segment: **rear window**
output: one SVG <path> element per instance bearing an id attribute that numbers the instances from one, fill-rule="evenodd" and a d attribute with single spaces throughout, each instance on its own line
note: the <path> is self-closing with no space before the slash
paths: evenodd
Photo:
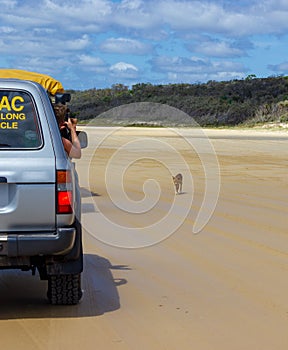
<path id="1" fill-rule="evenodd" d="M 0 90 L 0 149 L 34 149 L 42 147 L 42 141 L 37 112 L 31 96 L 27 92 L 19 91 L 14 91 Z"/>

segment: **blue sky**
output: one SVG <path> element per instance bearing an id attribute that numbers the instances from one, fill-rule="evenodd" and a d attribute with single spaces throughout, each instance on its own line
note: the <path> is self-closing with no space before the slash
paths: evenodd
<path id="1" fill-rule="evenodd" d="M 183 0 L 113 0 L 0 0 L 0 67 L 22 69 L 45 73 L 55 77 L 61 81 L 66 89 L 76 89 L 105 88 L 119 83 L 129 86 L 139 83 L 166 84 L 175 83 L 200 83 L 212 80 L 218 81 L 244 78 L 251 74 L 261 77 L 288 75 L 288 0 L 240 0 L 236 1 L 226 0 L 187 1 Z"/>

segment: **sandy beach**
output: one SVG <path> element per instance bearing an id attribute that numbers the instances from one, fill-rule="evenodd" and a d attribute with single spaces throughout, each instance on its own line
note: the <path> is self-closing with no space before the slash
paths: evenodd
<path id="1" fill-rule="evenodd" d="M 51 307 L 46 300 L 46 284 L 28 273 L 4 270 L 0 275 L 2 307 L 0 325 L 3 349 L 86 349 L 191 350 L 286 350 L 288 346 L 288 275 L 287 215 L 288 179 L 287 175 L 288 155 L 288 131 L 207 129 L 109 128 L 87 127 L 89 147 L 83 151 L 83 158 L 76 163 L 80 179 L 82 195 L 85 261 L 83 280 L 84 298 L 76 307 Z M 183 194 L 175 195 L 171 176 L 179 172 L 183 174 Z"/>

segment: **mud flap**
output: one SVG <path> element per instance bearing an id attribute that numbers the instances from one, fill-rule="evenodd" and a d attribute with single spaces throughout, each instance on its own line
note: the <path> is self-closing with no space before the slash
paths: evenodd
<path id="1" fill-rule="evenodd" d="M 76 236 L 75 243 L 72 249 L 69 253 L 64 256 L 54 256 L 49 258 L 49 261 L 47 261 L 47 275 L 57 275 L 78 274 L 83 271 L 83 258 L 82 235 L 82 227 L 80 222 L 76 219 L 74 226 L 75 226 L 76 230 Z"/>

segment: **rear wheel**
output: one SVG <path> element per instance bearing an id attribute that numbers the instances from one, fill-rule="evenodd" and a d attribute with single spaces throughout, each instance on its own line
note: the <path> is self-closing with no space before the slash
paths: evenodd
<path id="1" fill-rule="evenodd" d="M 69 274 L 65 275 L 50 275 L 48 278 L 48 298 L 51 304 L 56 305 L 76 305 L 82 297 L 81 282 L 81 274 Z"/>

